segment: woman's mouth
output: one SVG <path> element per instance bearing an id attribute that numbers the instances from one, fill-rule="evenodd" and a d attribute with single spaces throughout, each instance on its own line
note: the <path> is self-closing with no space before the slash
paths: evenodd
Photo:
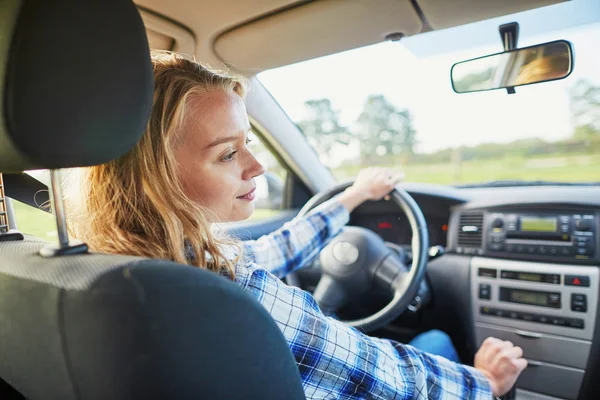
<path id="1" fill-rule="evenodd" d="M 254 188 L 247 193 L 241 196 L 237 197 L 237 199 L 249 201 L 251 201 L 255 199 L 255 193 L 256 188 Z"/>

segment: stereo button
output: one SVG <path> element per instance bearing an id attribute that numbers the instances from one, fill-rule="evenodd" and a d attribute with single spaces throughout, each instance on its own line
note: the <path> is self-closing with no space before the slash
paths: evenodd
<path id="1" fill-rule="evenodd" d="M 492 314 L 498 317 L 505 317 L 507 314 L 505 310 L 497 309 L 492 309 Z"/>
<path id="2" fill-rule="evenodd" d="M 587 298 L 585 294 L 580 294 L 575 293 L 571 294 L 571 310 L 577 312 L 587 312 Z"/>
<path id="3" fill-rule="evenodd" d="M 565 285 L 568 286 L 572 286 L 589 287 L 590 283 L 589 276 L 579 275 L 565 275 Z"/>
<path id="4" fill-rule="evenodd" d="M 514 311 L 509 311 L 507 317 L 513 319 L 519 319 L 519 313 Z"/>
<path id="5" fill-rule="evenodd" d="M 553 307 L 558 308 L 560 308 L 561 304 L 561 300 L 560 295 L 559 293 L 552 293 L 548 295 L 548 304 Z"/>
<path id="6" fill-rule="evenodd" d="M 578 245 L 592 244 L 592 237 L 586 236 L 575 236 L 575 239 Z"/>
<path id="7" fill-rule="evenodd" d="M 564 256 L 568 256 L 572 255 L 572 251 L 570 247 L 562 247 L 560 250 L 560 255 Z"/>
<path id="8" fill-rule="evenodd" d="M 479 287 L 479 297 L 480 299 L 489 300 L 491 299 L 491 286 L 488 284 L 480 284 Z"/>
<path id="9" fill-rule="evenodd" d="M 588 256 L 593 254 L 593 250 L 589 248 L 585 247 L 578 247 L 577 250 L 577 255 L 581 255 Z"/>
<path id="10" fill-rule="evenodd" d="M 525 320 L 523 321 L 533 322 L 535 319 L 533 314 L 526 313 L 522 313 L 520 316 L 520 319 Z"/>
<path id="11" fill-rule="evenodd" d="M 576 230 L 581 231 L 589 231 L 592 227 L 592 220 L 588 219 L 578 219 L 576 220 L 575 221 L 575 226 Z"/>
<path id="12" fill-rule="evenodd" d="M 568 326 L 574 328 L 580 329 L 584 329 L 584 321 L 581 319 L 569 319 L 568 322 Z"/>

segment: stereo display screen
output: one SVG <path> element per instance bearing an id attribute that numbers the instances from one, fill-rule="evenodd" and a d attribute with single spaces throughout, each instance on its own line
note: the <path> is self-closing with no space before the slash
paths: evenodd
<path id="1" fill-rule="evenodd" d="M 542 217 L 522 216 L 520 219 L 521 231 L 526 232 L 544 232 L 553 233 L 557 231 L 558 221 L 556 217 Z"/>
<path id="2" fill-rule="evenodd" d="M 554 308 L 561 308 L 561 294 L 558 292 L 549 292 L 514 288 L 500 287 L 500 293 L 499 300 L 502 301 L 523 304 Z"/>
<path id="3" fill-rule="evenodd" d="M 533 292 L 535 291 L 515 290 L 514 289 L 510 291 L 510 297 L 509 301 L 518 303 L 535 305 L 544 306 L 548 306 L 548 297 L 545 293 Z"/>

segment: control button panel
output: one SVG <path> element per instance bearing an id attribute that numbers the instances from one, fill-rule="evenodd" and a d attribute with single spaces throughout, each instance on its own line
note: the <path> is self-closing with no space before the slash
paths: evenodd
<path id="1" fill-rule="evenodd" d="M 586 255 L 590 256 L 594 254 L 594 238 L 589 236 L 582 236 L 576 235 L 574 238 L 576 249 L 576 254 L 581 255 Z"/>
<path id="2" fill-rule="evenodd" d="M 571 310 L 577 312 L 587 312 L 587 296 L 584 294 L 572 293 L 571 296 Z"/>
<path id="3" fill-rule="evenodd" d="M 562 336 L 580 340 L 593 340 L 599 303 L 600 268 L 564 263 L 545 263 L 482 257 L 473 257 L 470 266 L 470 279 L 471 313 L 474 323 L 488 324 L 515 329 L 528 329 L 539 333 Z M 598 218 L 599 225 L 597 230 L 600 234 L 600 212 Z"/>
<path id="4" fill-rule="evenodd" d="M 533 313 L 519 312 L 484 306 L 479 308 L 482 315 L 513 319 L 530 322 L 546 324 L 577 329 L 584 329 L 584 320 L 577 318 L 569 318 Z"/>

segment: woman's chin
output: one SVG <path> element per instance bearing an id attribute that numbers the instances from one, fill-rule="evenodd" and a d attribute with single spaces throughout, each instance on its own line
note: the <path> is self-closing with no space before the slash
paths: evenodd
<path id="1" fill-rule="evenodd" d="M 238 209 L 234 216 L 229 222 L 237 222 L 241 221 L 246 220 L 251 217 L 255 210 L 254 204 L 252 202 L 248 202 L 248 203 Z"/>

